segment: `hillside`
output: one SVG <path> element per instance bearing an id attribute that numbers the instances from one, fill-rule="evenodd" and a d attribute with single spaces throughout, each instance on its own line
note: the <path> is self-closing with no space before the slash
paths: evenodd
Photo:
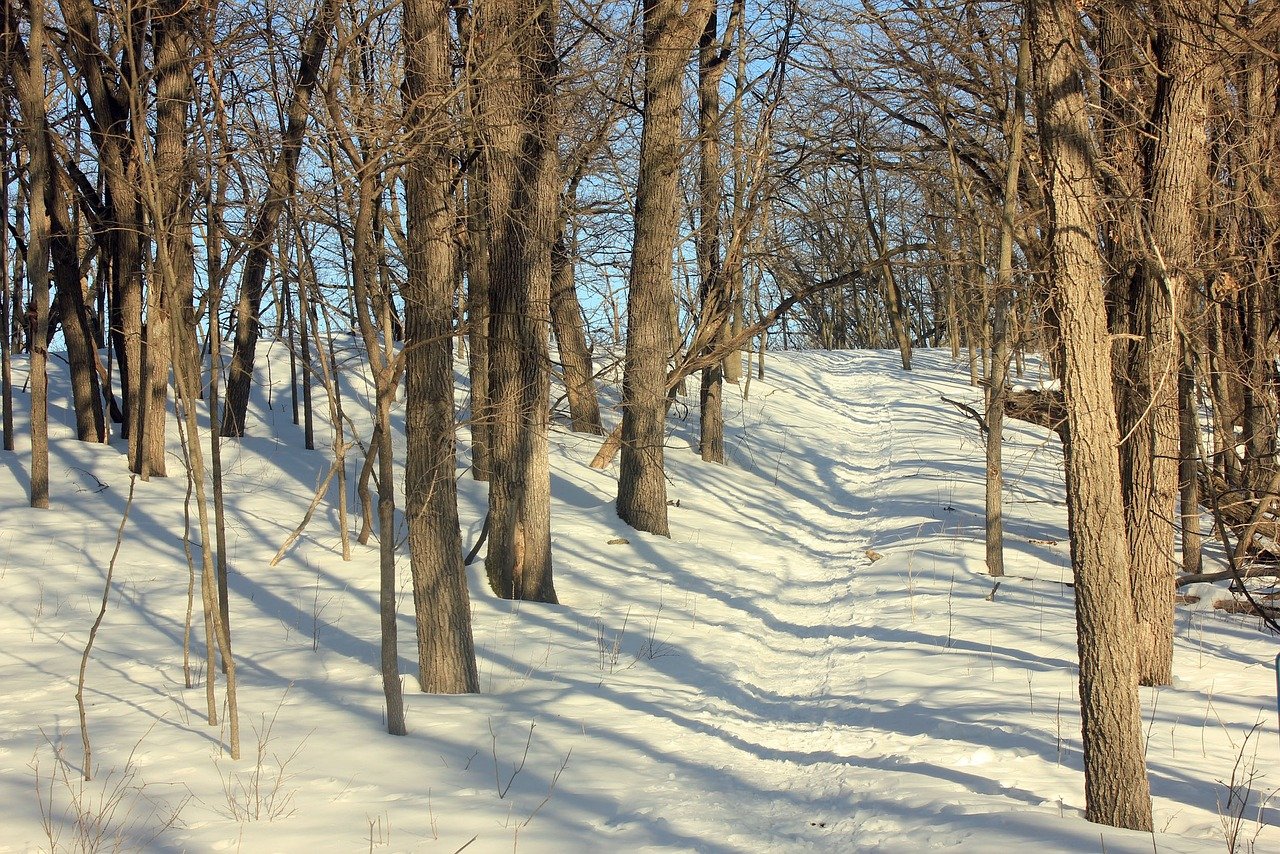
<path id="1" fill-rule="evenodd" d="M 945 353 L 920 351 L 917 370 L 904 376 L 888 352 L 772 353 L 768 378 L 728 401 L 730 466 L 706 466 L 696 456 L 696 395 L 674 410 L 668 460 L 672 539 L 634 533 L 612 511 L 616 472 L 588 468 L 599 439 L 556 429 L 552 436 L 554 557 L 559 606 L 505 602 L 489 594 L 479 563 L 469 570 L 483 694 L 464 697 L 423 696 L 406 676 L 407 738 L 386 736 L 378 670 L 377 547 L 354 545 L 351 562 L 341 560 L 335 501 L 326 502 L 278 567 L 267 564 L 302 517 L 329 460 L 328 450 L 306 451 L 289 414 L 286 353 L 274 347 L 247 440 L 224 442 L 233 628 L 246 756 L 236 764 L 223 755 L 219 731 L 203 725 L 204 686 L 184 688 L 181 653 L 189 570 L 183 541 L 186 482 L 173 429 L 169 478 L 135 484 L 107 613 L 88 666 L 86 699 L 97 777 L 82 785 L 74 682 L 131 487 L 120 449 L 76 443 L 63 398 L 51 414 L 52 511 L 26 507 L 27 447 L 1 455 L 0 606 L 0 852 L 74 847 L 77 815 L 100 819 L 104 849 L 163 851 L 503 851 L 896 852 L 928 849 L 1147 852 L 1221 851 L 1231 778 L 1251 783 L 1237 850 L 1280 850 L 1277 813 L 1264 802 L 1276 786 L 1274 641 L 1248 619 L 1214 612 L 1211 593 L 1177 611 L 1174 687 L 1143 692 L 1156 836 L 1120 831 L 1084 822 L 1072 598 L 1059 443 L 1044 430 L 1016 422 L 1006 428 L 1008 576 L 995 591 L 982 563 L 983 456 L 976 428 L 938 397 L 976 398 Z M 479 532 L 485 491 L 459 468 L 464 543 Z M 415 673 L 407 558 L 403 558 L 401 673 Z M 367 438 L 364 383 L 345 387 L 347 411 Z M 203 661 L 198 599 L 191 659 Z"/>

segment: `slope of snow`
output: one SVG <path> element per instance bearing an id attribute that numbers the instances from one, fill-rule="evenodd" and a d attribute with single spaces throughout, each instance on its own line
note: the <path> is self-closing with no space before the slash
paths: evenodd
<path id="1" fill-rule="evenodd" d="M 668 451 L 671 539 L 636 533 L 613 514 L 616 473 L 587 467 L 599 440 L 557 429 L 553 436 L 553 536 L 559 606 L 499 601 L 488 592 L 479 562 L 469 569 L 482 695 L 444 698 L 417 693 L 406 557 L 401 558 L 401 670 L 405 675 L 408 737 L 386 736 L 378 670 L 377 547 L 353 545 L 352 561 L 342 561 L 334 490 L 278 567 L 268 563 L 301 516 L 328 464 L 328 451 L 306 452 L 288 411 L 287 356 L 275 346 L 248 439 L 224 442 L 233 628 L 245 757 L 234 763 L 224 754 L 225 727 L 206 727 L 199 597 L 191 654 L 198 685 L 184 688 L 181 652 L 189 570 L 183 544 L 185 479 L 175 435 L 169 477 L 136 485 L 103 626 L 88 664 L 86 698 L 96 777 L 83 784 L 74 684 L 130 487 L 120 448 L 75 443 L 65 399 L 53 409 L 53 511 L 26 508 L 28 448 L 1 454 L 0 533 L 0 851 L 68 850 L 86 835 L 112 850 L 187 851 L 836 851 L 993 850 L 1031 844 L 1038 851 L 1221 851 L 1229 780 L 1252 778 L 1238 850 L 1280 850 L 1275 811 L 1265 804 L 1276 760 L 1274 638 L 1203 605 L 1178 607 L 1175 687 L 1142 691 L 1157 835 L 1117 831 L 1084 822 L 1073 615 L 1058 442 L 1036 427 L 1007 427 L 1007 577 L 995 591 L 982 562 L 983 453 L 975 427 L 938 397 L 976 398 L 944 355 L 922 352 L 911 375 L 895 369 L 893 353 L 774 353 L 747 401 L 730 394 L 730 466 L 706 466 L 696 456 L 696 393 L 675 409 Z M 483 513 L 484 489 L 459 468 L 464 546 L 475 540 Z M 351 350 L 343 404 L 366 441 L 368 389 Z"/>

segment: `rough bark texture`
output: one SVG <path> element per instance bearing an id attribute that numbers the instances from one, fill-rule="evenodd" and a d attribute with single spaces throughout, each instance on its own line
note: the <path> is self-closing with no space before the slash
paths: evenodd
<path id="1" fill-rule="evenodd" d="M 1035 78 L 1038 124 L 1050 189 L 1050 271 L 1062 338 L 1062 383 L 1071 437 L 1066 466 L 1076 600 L 1085 775 L 1086 817 L 1098 823 L 1150 831 L 1152 823 L 1149 783 L 1144 769 L 1142 728 L 1136 676 L 1135 627 L 1117 449 L 1119 438 L 1113 398 L 1110 345 L 1103 291 L 1107 273 L 1096 237 L 1098 178 L 1084 89 L 1078 11 L 1071 0 L 1028 0 L 1027 15 Z"/>
<path id="2" fill-rule="evenodd" d="M 644 6 L 644 108 L 627 313 L 627 333 L 622 398 L 621 462 L 616 509 L 620 518 L 638 530 L 669 537 L 663 446 L 667 394 L 666 363 L 671 355 L 669 310 L 672 299 L 672 256 L 677 238 L 677 189 L 683 142 L 680 125 L 683 73 L 715 0 L 693 0 L 686 10 L 679 0 L 647 0 Z"/>
<path id="3" fill-rule="evenodd" d="M 1132 431 L 1129 473 L 1132 479 L 1127 509 L 1135 606 L 1138 625 L 1138 672 L 1141 685 L 1166 685 L 1172 682 L 1173 600 L 1177 564 L 1175 552 L 1179 441 L 1178 380 L 1181 353 L 1175 319 L 1180 316 L 1195 260 L 1199 207 L 1207 165 L 1204 131 L 1206 121 L 1204 52 L 1198 45 L 1195 0 L 1166 0 L 1157 4 L 1157 55 L 1161 72 L 1157 88 L 1153 126 L 1156 134 L 1147 171 L 1149 253 L 1142 275 L 1141 315 L 1143 339 L 1138 348 L 1131 408 Z"/>
<path id="4" fill-rule="evenodd" d="M 181 0 L 164 0 L 158 3 L 154 25 L 155 43 L 156 108 L 154 152 L 155 210 L 153 214 L 157 255 L 164 255 L 169 274 L 151 277 L 148 296 L 146 389 L 143 403 L 148 412 L 147 453 L 150 475 L 165 475 L 165 447 L 169 374 L 171 366 L 185 371 L 188 388 L 199 389 L 193 334 L 194 251 L 192 239 L 191 211 L 187 201 L 190 182 L 187 160 L 187 118 L 193 94 L 192 77 L 194 19 Z M 182 364 L 171 365 L 173 352 L 182 354 Z"/>
<path id="5" fill-rule="evenodd" d="M 492 0 L 477 4 L 476 29 L 485 54 L 480 90 L 480 131 L 483 143 L 490 254 L 490 382 L 492 462 L 489 502 L 490 534 L 485 569 L 496 594 L 509 598 L 555 602 L 550 541 L 550 477 L 548 460 L 551 251 L 555 238 L 557 186 L 553 100 L 557 61 L 555 46 L 558 4 L 518 0 Z"/>
<path id="6" fill-rule="evenodd" d="M 425 692 L 470 693 L 479 691 L 467 582 L 462 562 L 456 498 L 453 391 L 451 349 L 453 284 L 456 260 L 452 238 L 455 220 L 448 196 L 452 169 L 443 121 L 451 91 L 448 69 L 449 46 L 447 6 L 438 0 L 405 0 L 404 11 L 406 129 L 416 149 L 406 168 L 408 274 L 402 290 L 406 324 L 406 458 L 405 496 L 417 629 L 420 685 Z"/>
<path id="7" fill-rule="evenodd" d="M 467 289 L 466 300 L 468 363 L 470 387 L 471 475 L 479 482 L 489 482 L 491 467 L 491 425 L 489 377 L 490 294 L 488 221 L 484 169 L 479 132 L 479 62 L 484 55 L 483 45 L 475 39 L 475 17 L 469 4 L 458 4 L 456 8 L 458 34 L 464 56 L 467 88 L 462 101 L 464 111 L 463 136 L 469 162 L 465 177 L 465 198 L 463 214 L 465 233 L 464 263 Z"/>

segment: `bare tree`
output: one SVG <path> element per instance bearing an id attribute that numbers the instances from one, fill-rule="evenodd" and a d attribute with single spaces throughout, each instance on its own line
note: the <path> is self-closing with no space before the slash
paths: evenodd
<path id="1" fill-rule="evenodd" d="M 557 178 L 554 92 L 558 59 L 555 46 L 559 4 L 529 0 L 490 0 L 478 4 L 474 25 L 483 58 L 477 82 L 488 239 L 490 303 L 489 333 L 490 435 L 492 459 L 488 514 L 489 534 L 486 569 L 492 589 L 502 597 L 555 602 L 550 535 L 550 475 L 548 458 L 551 255 L 556 236 Z"/>
<path id="2" fill-rule="evenodd" d="M 417 625 L 420 683 L 424 691 L 451 693 L 479 691 L 466 575 L 462 562 L 456 498 L 453 394 L 451 348 L 453 287 L 457 262 L 453 240 L 455 213 L 451 203 L 452 162 L 448 142 L 454 137 L 447 124 L 452 93 L 449 77 L 449 21 L 445 4 L 428 0 L 408 0 L 404 3 L 405 123 L 413 154 L 406 167 L 408 275 L 401 292 L 405 303 L 407 383 L 406 426 L 408 447 L 405 493 Z"/>
<path id="3" fill-rule="evenodd" d="M 1084 87 L 1085 66 L 1077 7 L 1071 0 L 1027 0 L 1027 24 L 1034 70 L 1038 130 L 1049 182 L 1050 274 L 1061 329 L 1063 389 L 1071 438 L 1066 469 L 1076 601 L 1087 819 L 1104 824 L 1150 831 L 1152 826 L 1150 791 L 1143 760 L 1143 742 L 1136 674 L 1136 635 L 1117 448 L 1119 436 L 1111 390 L 1112 366 L 1103 289 L 1107 271 L 1095 235 L 1099 190 L 1096 157 Z"/>
<path id="4" fill-rule="evenodd" d="M 676 245 L 678 173 L 685 145 L 680 126 L 684 71 L 714 6 L 714 0 L 692 0 L 687 5 L 675 0 L 654 0 L 644 6 L 644 105 L 627 315 L 627 334 L 622 396 L 621 464 L 616 506 L 619 517 L 638 530 L 669 537 L 663 446 L 668 389 L 666 363 L 672 355 L 669 337 L 669 319 L 672 296 L 672 254 Z"/>
<path id="5" fill-rule="evenodd" d="M 270 169 L 266 196 L 256 215 L 252 229 L 247 239 L 248 253 L 243 265 L 235 317 L 234 347 L 227 377 L 226 400 L 220 429 L 223 436 L 243 435 L 251 385 L 266 272 L 275 230 L 284 211 L 286 202 L 295 193 L 298 165 L 311 97 L 322 70 L 321 65 L 337 16 L 339 0 L 321 0 L 316 14 L 302 43 L 297 75 L 292 90 L 286 125 L 282 128 L 277 157 Z"/>

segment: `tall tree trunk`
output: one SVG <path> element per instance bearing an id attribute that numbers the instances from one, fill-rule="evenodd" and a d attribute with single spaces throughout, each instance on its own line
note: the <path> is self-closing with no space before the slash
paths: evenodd
<path id="1" fill-rule="evenodd" d="M 620 518 L 638 530 L 669 537 L 663 446 L 667 400 L 666 365 L 670 352 L 669 314 L 672 295 L 672 255 L 677 239 L 677 203 L 678 175 L 684 147 L 680 123 L 684 71 L 715 0 L 691 0 L 687 7 L 678 0 L 648 0 L 643 9 L 644 53 L 644 103 L 627 316 L 627 332 L 622 397 L 621 463 L 616 508 Z"/>
<path id="2" fill-rule="evenodd" d="M 1153 153 L 1147 168 L 1149 250 L 1142 274 L 1139 323 L 1141 336 L 1131 405 L 1133 434 L 1125 450 L 1129 458 L 1130 498 L 1127 506 L 1132 579 L 1138 628 L 1138 674 L 1141 685 L 1166 685 L 1172 682 L 1173 608 L 1174 582 L 1177 571 L 1175 504 L 1178 492 L 1179 419 L 1178 410 L 1179 339 L 1176 324 L 1194 266 L 1199 227 L 1198 212 L 1208 163 L 1204 140 L 1206 120 L 1205 87 L 1206 57 L 1198 43 L 1197 0 L 1161 0 L 1157 5 L 1157 56 L 1160 68 L 1155 101 Z"/>
<path id="3" fill-rule="evenodd" d="M 486 568 L 491 586 L 499 596 L 555 603 L 550 542 L 550 476 L 548 454 L 551 249 L 555 239 L 557 185 L 553 95 L 557 63 L 554 43 L 559 4 L 519 0 L 494 0 L 480 4 L 476 24 L 486 56 L 479 87 L 489 233 L 491 301 L 489 371 L 492 412 L 492 465 L 489 500 L 490 529 Z"/>
<path id="4" fill-rule="evenodd" d="M 719 89 L 731 53 L 728 45 L 737 19 L 729 21 L 723 46 L 717 39 L 717 15 L 713 5 L 699 40 L 698 50 L 699 150 L 697 262 L 700 280 L 701 323 L 721 323 L 722 331 L 714 336 L 709 346 L 713 349 L 728 335 L 730 323 L 723 323 L 720 318 L 732 316 L 735 300 L 720 257 L 720 212 L 723 196 L 720 154 L 721 111 Z M 705 462 L 725 463 L 723 397 L 726 360 L 708 366 L 702 370 L 700 393 L 700 453 Z M 738 363 L 740 377 L 741 356 L 735 352 Z"/>
<path id="5" fill-rule="evenodd" d="M 1075 580 L 1085 782 L 1086 816 L 1090 821 L 1148 831 L 1152 828 L 1150 791 L 1143 760 L 1143 738 L 1136 674 L 1136 634 L 1117 450 L 1119 437 L 1111 388 L 1112 366 L 1103 289 L 1107 271 L 1097 241 L 1098 173 L 1083 79 L 1088 69 L 1082 53 L 1079 13 L 1073 0 L 1027 0 L 1027 23 L 1035 74 L 1038 125 L 1049 181 L 1050 273 L 1061 330 L 1063 357 L 1062 381 L 1071 440 L 1066 469 L 1071 527 L 1071 551 Z"/>
<path id="6" fill-rule="evenodd" d="M 49 241 L 50 231 L 47 204 L 52 176 L 50 155 L 46 135 L 44 52 L 44 0 L 34 0 L 30 5 L 30 50 L 24 58 L 17 49 L 6 50 L 17 77 L 17 93 L 23 116 L 25 142 L 28 150 L 28 200 L 26 266 L 35 314 L 35 326 L 31 333 L 29 371 L 31 392 L 30 415 L 31 448 L 30 507 L 45 509 L 49 507 L 48 408 L 47 360 L 49 304 Z M 17 48 L 18 37 L 15 30 L 9 37 Z M 21 59 L 26 59 L 25 68 L 18 69 Z"/>
<path id="7" fill-rule="evenodd" d="M 490 341 L 490 253 L 488 203 L 486 197 L 483 153 L 480 135 L 479 81 L 481 74 L 478 64 L 484 55 L 483 44 L 475 38 L 476 17 L 470 4 L 458 4 L 456 8 L 458 34 L 465 59 L 463 70 L 466 83 L 461 99 L 463 106 L 463 137 L 469 163 L 465 178 L 465 197 L 463 216 L 466 237 L 464 261 L 467 287 L 466 303 L 468 358 L 470 389 L 471 474 L 479 482 L 489 482 L 491 472 L 492 422 L 489 361 Z"/>
<path id="8" fill-rule="evenodd" d="M 406 449 L 405 498 L 417 628 L 420 685 L 426 692 L 471 693 L 479 691 L 466 573 L 462 564 L 456 498 L 453 389 L 451 347 L 453 290 L 456 264 L 452 239 L 456 216 L 449 200 L 452 169 L 447 121 L 451 88 L 449 73 L 449 26 L 447 5 L 430 0 L 404 0 L 405 124 L 415 151 L 406 168 L 406 201 L 409 271 L 402 289 L 406 326 Z"/>
<path id="9" fill-rule="evenodd" d="M 993 352 L 989 363 L 990 367 L 988 394 L 986 459 L 987 469 L 985 502 L 986 516 L 986 560 L 989 575 L 1004 576 L 1002 497 L 1003 476 L 1002 465 L 1002 437 L 1004 406 L 1007 395 L 1009 356 L 1008 312 L 1013 293 L 1013 246 L 1015 223 L 1018 207 L 1018 184 L 1025 125 L 1024 117 L 1029 58 L 1026 31 L 1019 38 L 1014 107 L 1007 129 L 1008 150 L 1001 215 L 1000 238 L 996 292 L 992 300 L 992 332 Z"/>

